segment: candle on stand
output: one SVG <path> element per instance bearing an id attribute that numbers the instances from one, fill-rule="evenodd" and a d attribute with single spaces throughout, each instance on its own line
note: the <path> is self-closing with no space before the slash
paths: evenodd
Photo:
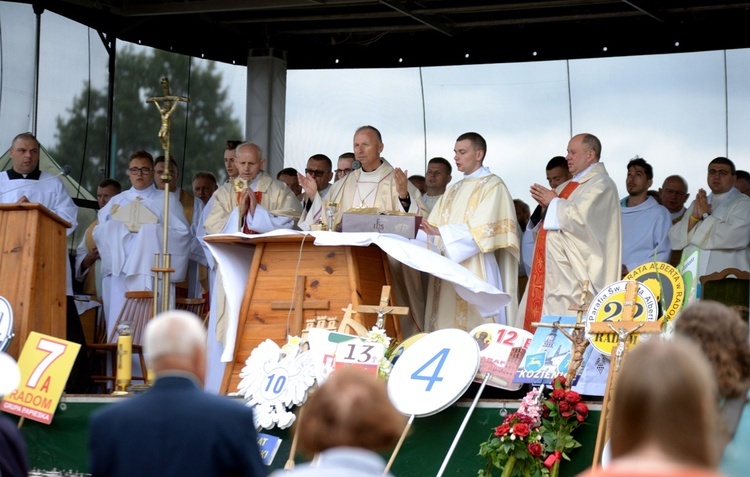
<path id="1" fill-rule="evenodd" d="M 131 384 L 132 376 L 132 335 L 126 331 L 121 331 L 118 337 L 117 346 L 117 368 L 116 379 L 117 389 L 114 393 L 123 394 L 127 393 L 127 387 Z"/>

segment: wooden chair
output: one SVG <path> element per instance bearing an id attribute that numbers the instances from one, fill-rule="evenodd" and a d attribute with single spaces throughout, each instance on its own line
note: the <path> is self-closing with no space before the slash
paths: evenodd
<path id="1" fill-rule="evenodd" d="M 737 269 L 738 268 L 728 268 L 723 270 L 699 277 L 701 288 L 700 300 L 711 300 L 719 302 L 729 306 L 738 311 L 743 319 L 747 322 L 750 312 L 750 272 Z"/>
<path id="2" fill-rule="evenodd" d="M 141 367 L 141 376 L 132 376 L 131 381 L 142 381 L 147 384 L 148 382 L 147 370 L 141 342 L 146 323 L 153 317 L 153 304 L 154 294 L 150 291 L 133 291 L 125 293 L 125 303 L 119 315 L 111 333 L 106 343 L 88 345 L 98 359 L 98 365 L 93 368 L 99 370 L 99 375 L 92 375 L 93 381 L 106 383 L 110 381 L 114 383 L 116 380 L 118 325 L 127 323 L 130 327 L 133 338 L 132 352 L 138 355 Z M 106 373 L 107 361 L 111 361 L 111 373 Z"/>
<path id="3" fill-rule="evenodd" d="M 206 301 L 204 298 L 175 298 L 175 305 L 176 309 L 183 310 L 191 312 L 199 317 L 203 318 L 204 326 L 207 325 L 208 315 L 205 311 L 205 307 Z"/>

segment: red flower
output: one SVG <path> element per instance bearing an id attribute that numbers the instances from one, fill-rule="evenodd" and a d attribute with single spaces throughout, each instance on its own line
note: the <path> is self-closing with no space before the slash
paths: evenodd
<path id="1" fill-rule="evenodd" d="M 561 401 L 558 405 L 558 408 L 561 413 L 570 411 L 571 407 L 569 403 L 565 401 Z"/>
<path id="2" fill-rule="evenodd" d="M 495 431 L 495 435 L 499 437 L 501 437 L 508 434 L 510 427 L 509 425 L 504 423 L 496 428 Z"/>
<path id="3" fill-rule="evenodd" d="M 559 375 L 554 379 L 552 384 L 554 388 L 563 387 L 564 387 L 566 383 L 566 379 L 563 375 Z"/>
<path id="4" fill-rule="evenodd" d="M 565 397 L 565 392 L 563 389 L 557 388 L 558 389 L 554 389 L 551 395 L 551 398 L 555 401 L 560 401 L 564 399 Z"/>
<path id="5" fill-rule="evenodd" d="M 585 418 L 586 418 L 585 416 L 581 414 L 577 414 L 576 417 L 576 418 L 580 423 L 584 422 Z"/>
<path id="6" fill-rule="evenodd" d="M 575 404 L 581 401 L 581 396 L 578 392 L 572 391 L 566 391 L 565 394 L 565 400 L 571 404 Z"/>
<path id="7" fill-rule="evenodd" d="M 538 442 L 533 442 L 528 444 L 527 448 L 529 453 L 532 457 L 539 457 L 542 455 L 543 451 L 543 446 Z"/>
<path id="8" fill-rule="evenodd" d="M 528 436 L 529 432 L 530 434 L 530 429 L 528 425 L 523 423 L 518 423 L 513 426 L 513 433 L 517 436 L 522 438 Z"/>
<path id="9" fill-rule="evenodd" d="M 576 403 L 574 408 L 576 412 L 577 413 L 584 418 L 586 418 L 588 414 L 589 410 L 586 404 L 582 402 L 577 402 L 579 403 Z M 582 422 L 583 421 L 579 419 L 579 421 L 581 421 Z"/>

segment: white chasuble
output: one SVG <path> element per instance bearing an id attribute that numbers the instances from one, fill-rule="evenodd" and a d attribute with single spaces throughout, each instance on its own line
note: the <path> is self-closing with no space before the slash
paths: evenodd
<path id="1" fill-rule="evenodd" d="M 602 288 L 620 279 L 621 273 L 621 216 L 617 187 L 607 173 L 603 163 L 597 161 L 572 180 L 579 183 L 566 199 L 559 197 L 550 202 L 544 221 L 537 225 L 547 229 L 545 261 L 539 264 L 535 256 L 527 289 L 519 306 L 517 325 L 529 330 L 524 324 L 539 320 L 541 316 L 570 316 L 576 313 L 568 308 L 580 304 L 583 281 L 589 280 L 589 299 L 593 298 Z M 532 316 L 527 308 L 527 301 L 532 289 L 542 295 Z M 541 291 L 534 288 L 535 274 L 540 274 Z M 556 193 L 560 195 L 568 183 L 557 186 Z M 534 249 L 540 246 L 538 238 Z"/>
<path id="2" fill-rule="evenodd" d="M 512 296 L 511 302 L 503 309 L 499 309 L 494 317 L 483 317 L 474 306 L 469 304 L 457 294 L 451 283 L 431 276 L 428 284 L 425 317 L 428 331 L 449 328 L 457 328 L 469 331 L 478 325 L 494 321 L 511 325 L 516 313 L 518 268 L 520 256 L 520 246 L 514 205 L 510 194 L 502 180 L 484 167 L 447 189 L 435 205 L 428 219 L 430 223 L 439 227 L 441 235 L 435 238 L 435 243 L 445 256 L 470 270 L 478 277 Z"/>

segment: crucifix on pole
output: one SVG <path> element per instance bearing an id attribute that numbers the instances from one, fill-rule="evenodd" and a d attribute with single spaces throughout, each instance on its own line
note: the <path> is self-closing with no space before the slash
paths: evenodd
<path id="1" fill-rule="evenodd" d="M 406 315 L 410 312 L 408 307 L 392 306 L 388 305 L 391 290 L 391 286 L 383 285 L 381 292 L 380 301 L 379 305 L 360 305 L 357 309 L 358 313 L 377 313 L 376 327 L 383 329 L 385 325 L 384 320 L 386 314 L 397 315 Z M 401 329 L 398 319 L 394 318 L 394 327 L 397 340 L 401 341 Z"/>
<path id="2" fill-rule="evenodd" d="M 154 104 L 161 115 L 161 125 L 158 135 L 165 156 L 165 170 L 161 178 L 164 183 L 163 246 L 162 254 L 155 257 L 154 276 L 154 314 L 159 313 L 159 302 L 156 298 L 159 288 L 159 281 L 161 278 L 161 312 L 169 309 L 170 295 L 170 274 L 174 271 L 171 267 L 171 258 L 168 252 L 168 235 L 170 184 L 172 177 L 169 172 L 171 115 L 180 102 L 189 103 L 188 97 L 170 95 L 169 84 L 167 77 L 161 77 L 161 83 L 165 96 L 148 98 L 145 102 Z"/>
<path id="3" fill-rule="evenodd" d="M 599 464 L 604 443 L 609 439 L 609 412 L 615 396 L 614 388 L 618 373 L 627 354 L 630 345 L 637 345 L 637 335 L 648 333 L 662 333 L 662 324 L 657 321 L 643 321 L 637 322 L 633 320 L 634 314 L 637 306 L 636 302 L 639 282 L 635 281 L 628 281 L 625 290 L 625 297 L 619 321 L 606 321 L 590 323 L 589 333 L 593 335 L 613 333 L 617 335 L 617 344 L 613 355 L 610 359 L 610 368 L 605 389 L 596 442 L 593 463 L 595 467 Z"/>

